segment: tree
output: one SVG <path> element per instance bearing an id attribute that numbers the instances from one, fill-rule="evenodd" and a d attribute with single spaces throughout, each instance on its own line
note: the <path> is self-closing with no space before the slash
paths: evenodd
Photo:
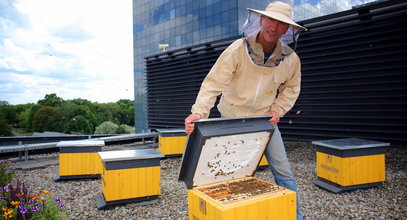
<path id="1" fill-rule="evenodd" d="M 119 110 L 119 111 L 117 116 L 120 123 L 121 124 L 133 125 L 134 127 L 134 102 L 128 99 L 120 99 L 116 104 Z"/>
<path id="2" fill-rule="evenodd" d="M 74 132 L 84 134 L 92 134 L 93 131 L 91 123 L 82 115 L 78 115 L 73 118 L 66 123 L 64 131 L 66 133 L 70 133 Z"/>
<path id="3" fill-rule="evenodd" d="M 29 117 L 31 109 L 32 108 L 28 106 L 32 104 L 28 104 L 24 107 L 26 108 L 18 114 L 18 127 L 23 128 L 28 128 L 29 126 Z"/>
<path id="4" fill-rule="evenodd" d="M 57 94 L 54 93 L 50 94 L 46 94 L 44 98 L 44 99 L 39 100 L 38 103 L 39 105 L 48 106 L 54 107 L 59 106 L 63 103 L 64 100 L 56 95 Z"/>
<path id="5" fill-rule="evenodd" d="M 46 131 L 59 131 L 60 126 L 58 118 L 54 107 L 47 106 L 43 106 L 35 113 L 33 118 L 32 125 L 33 131 L 43 132 Z"/>
<path id="6" fill-rule="evenodd" d="M 11 126 L 10 126 L 2 120 L 0 120 L 0 136 L 10 136 L 14 135 L 12 134 L 12 130 Z"/>

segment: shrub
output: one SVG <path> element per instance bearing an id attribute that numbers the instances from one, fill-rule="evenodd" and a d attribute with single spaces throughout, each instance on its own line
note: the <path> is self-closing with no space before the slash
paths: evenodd
<path id="1" fill-rule="evenodd" d="M 116 124 L 110 121 L 106 121 L 97 126 L 95 130 L 95 134 L 116 134 L 116 132 L 119 126 Z"/>
<path id="2" fill-rule="evenodd" d="M 12 184 L 8 184 L 5 186 L 0 188 L 1 197 L 0 198 L 0 212 L 1 214 L 0 219 L 42 219 L 53 220 L 66 219 L 66 211 L 64 206 L 61 202 L 60 198 L 51 196 L 51 191 L 43 190 L 39 193 L 31 195 L 25 185 L 18 182 L 15 188 Z"/>
<path id="3" fill-rule="evenodd" d="M 0 160 L 0 187 L 2 187 L 10 183 L 13 177 L 14 177 L 15 171 L 14 165 L 11 161 L 5 160 Z"/>
<path id="4" fill-rule="evenodd" d="M 134 129 L 132 127 L 125 124 L 121 124 L 116 131 L 117 134 L 131 134 Z"/>

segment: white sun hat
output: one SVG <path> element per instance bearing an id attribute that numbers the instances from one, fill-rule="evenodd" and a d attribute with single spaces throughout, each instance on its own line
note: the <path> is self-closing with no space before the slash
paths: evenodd
<path id="1" fill-rule="evenodd" d="M 255 12 L 259 14 L 263 15 L 290 25 L 294 28 L 300 29 L 302 31 L 308 30 L 306 28 L 298 24 L 292 20 L 292 10 L 291 6 L 285 3 L 279 1 L 275 1 L 270 3 L 264 11 L 261 10 L 251 9 L 250 8 L 247 10 Z"/>

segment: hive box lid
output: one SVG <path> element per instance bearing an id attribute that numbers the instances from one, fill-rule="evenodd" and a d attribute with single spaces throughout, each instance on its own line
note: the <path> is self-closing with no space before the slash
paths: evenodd
<path id="1" fill-rule="evenodd" d="M 344 150 L 361 149 L 366 148 L 381 147 L 390 146 L 390 144 L 385 142 L 382 142 L 371 140 L 356 138 L 342 138 L 340 139 L 320 140 L 314 141 L 311 143 L 318 145 L 335 149 L 340 150 Z"/>
<path id="2" fill-rule="evenodd" d="M 185 130 L 181 128 L 173 128 L 169 129 L 157 129 L 157 132 L 158 130 L 160 136 L 165 137 L 182 136 L 186 136 Z"/>
<path id="3" fill-rule="evenodd" d="M 102 147 L 105 146 L 105 142 L 102 140 L 77 140 L 73 141 L 61 141 L 57 143 L 56 147 L 100 147 L 98 146 Z"/>
<path id="4" fill-rule="evenodd" d="M 156 150 L 154 149 L 138 149 L 134 150 L 127 150 L 107 151 L 99 152 L 99 154 L 103 162 L 116 161 L 132 160 L 141 159 L 147 159 L 160 158 L 164 156 Z"/>
<path id="5" fill-rule="evenodd" d="M 184 181 L 188 189 L 195 187 L 244 177 L 253 176 L 268 143 L 274 131 L 274 127 L 268 121 L 271 116 L 252 116 L 254 117 L 238 118 L 202 119 L 194 122 L 195 126 L 194 132 L 188 137 L 181 164 L 179 179 Z"/>

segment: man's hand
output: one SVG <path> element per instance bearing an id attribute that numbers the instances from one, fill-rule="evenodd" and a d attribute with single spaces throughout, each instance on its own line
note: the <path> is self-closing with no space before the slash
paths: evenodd
<path id="1" fill-rule="evenodd" d="M 269 121 L 272 125 L 276 125 L 280 120 L 279 114 L 275 111 L 271 111 L 267 113 L 273 116 Z"/>
<path id="2" fill-rule="evenodd" d="M 193 120 L 194 121 L 201 119 L 201 115 L 197 114 L 192 114 L 190 115 L 186 118 L 184 122 L 185 126 L 185 133 L 187 134 L 191 134 L 193 132 L 194 128 Z"/>

